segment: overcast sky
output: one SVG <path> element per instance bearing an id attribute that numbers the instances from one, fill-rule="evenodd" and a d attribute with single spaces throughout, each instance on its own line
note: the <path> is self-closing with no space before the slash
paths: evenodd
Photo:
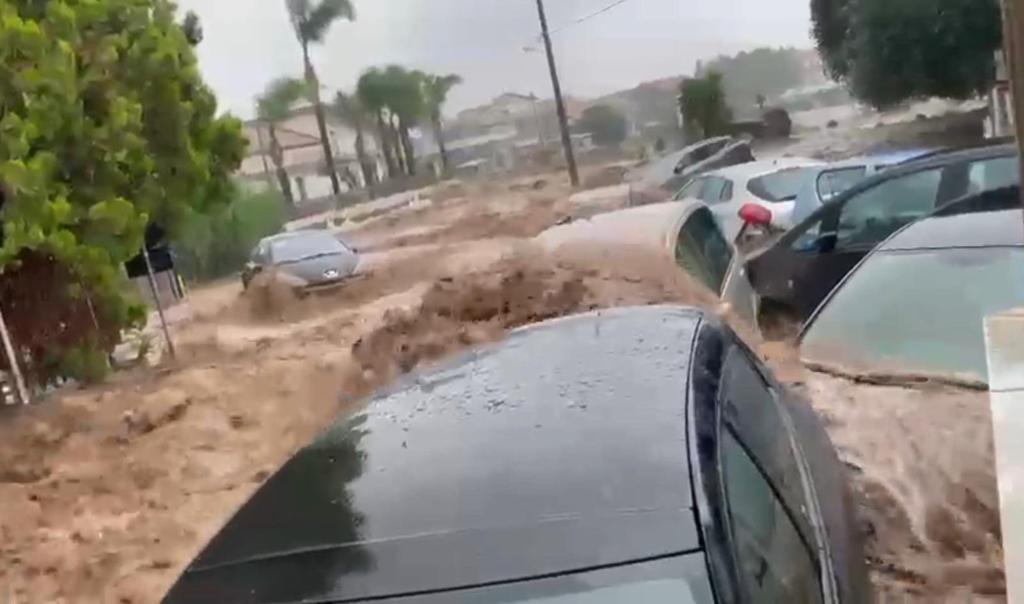
<path id="1" fill-rule="evenodd" d="M 538 25 L 535 0 L 352 0 L 358 13 L 355 23 L 339 22 L 331 30 L 326 43 L 316 51 L 315 61 L 324 86 L 351 90 L 360 73 L 369 66 L 397 63 L 437 73 L 459 73 L 466 81 L 452 93 L 446 113 L 486 102 L 506 90 L 550 97 L 551 87 L 541 43 L 537 42 Z M 810 47 L 809 0 L 629 0 L 605 13 L 554 34 L 554 45 L 565 94 L 589 97 L 633 86 L 642 81 L 692 72 L 696 60 L 762 45 Z M 301 74 L 301 55 L 287 19 L 283 0 L 178 0 L 181 11 L 194 10 L 201 17 L 205 38 L 198 50 L 203 72 L 220 97 L 221 106 L 243 117 L 251 117 L 254 97 L 276 76 Z M 610 4 L 614 0 L 546 0 L 549 25 L 554 31 Z M 536 47 L 536 52 L 524 52 L 526 46 Z"/>

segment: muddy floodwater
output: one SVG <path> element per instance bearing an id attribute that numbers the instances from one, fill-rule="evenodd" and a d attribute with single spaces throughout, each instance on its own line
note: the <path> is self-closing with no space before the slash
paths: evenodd
<path id="1" fill-rule="evenodd" d="M 641 250 L 609 247 L 568 249 L 549 256 L 529 239 L 566 213 L 564 185 L 532 183 L 502 192 L 463 190 L 433 207 L 377 218 L 344 236 L 370 242 L 359 279 L 333 293 L 299 301 L 267 285 L 244 294 L 233 280 L 198 289 L 173 329 L 181 354 L 178 362 L 121 371 L 103 385 L 60 392 L 26 412 L 6 410 L 0 420 L 0 601 L 9 593 L 17 603 L 156 603 L 183 568 L 229 516 L 283 462 L 339 414 L 355 408 L 366 395 L 403 373 L 464 348 L 500 339 L 510 328 L 594 308 L 655 303 L 694 305 L 725 317 L 784 381 L 804 390 L 821 414 L 853 478 L 873 576 L 881 601 L 1000 601 L 1003 589 L 998 511 L 987 395 L 967 389 L 875 387 L 803 370 L 786 344 L 764 343 L 670 261 Z"/>

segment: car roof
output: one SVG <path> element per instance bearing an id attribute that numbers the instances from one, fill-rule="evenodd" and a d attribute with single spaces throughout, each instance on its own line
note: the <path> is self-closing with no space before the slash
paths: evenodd
<path id="1" fill-rule="evenodd" d="M 969 196 L 944 207 L 930 217 L 923 218 L 893 235 L 878 247 L 878 252 L 977 247 L 1024 246 L 1024 224 L 1018 187 L 1008 187 Z"/>
<path id="2" fill-rule="evenodd" d="M 823 208 L 842 203 L 865 190 L 883 182 L 906 175 L 929 169 L 960 163 L 1001 157 L 1017 154 L 1016 145 L 1001 144 L 983 147 L 946 151 L 929 154 L 922 158 L 909 161 L 892 167 L 867 177 L 829 201 L 816 211 L 812 216 L 816 216 Z"/>
<path id="3" fill-rule="evenodd" d="M 344 239 L 334 232 L 326 229 L 305 229 L 278 233 L 264 238 L 260 243 L 273 243 L 293 239 L 312 237 L 327 237 L 338 241 L 344 243 Z"/>
<path id="4" fill-rule="evenodd" d="M 554 320 L 517 330 L 504 341 L 406 379 L 375 397 L 364 410 L 340 421 L 285 464 L 236 514 L 186 571 L 164 602 L 264 602 L 329 601 L 379 597 L 508 581 L 624 563 L 701 549 L 688 470 L 686 411 L 691 355 L 706 315 L 691 308 L 656 306 L 602 311 Z"/>
<path id="5" fill-rule="evenodd" d="M 652 249 L 662 249 L 668 242 L 673 230 L 678 227 L 685 218 L 705 204 L 695 200 L 681 200 L 647 205 L 604 213 L 550 228 L 537 236 L 536 240 L 549 250 L 571 243 L 594 243 L 598 242 L 642 246 Z"/>
<path id="6" fill-rule="evenodd" d="M 772 160 L 759 160 L 730 166 L 707 172 L 696 177 L 717 176 L 737 181 L 749 179 L 766 174 L 785 169 L 805 167 L 815 167 L 823 165 L 821 161 L 809 158 L 793 157 L 785 157 Z"/>

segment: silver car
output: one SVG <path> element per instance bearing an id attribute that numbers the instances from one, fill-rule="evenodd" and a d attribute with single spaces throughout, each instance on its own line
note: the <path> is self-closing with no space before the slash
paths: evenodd
<path id="1" fill-rule="evenodd" d="M 551 228 L 539 235 L 536 240 L 549 252 L 568 244 L 609 243 L 647 248 L 670 256 L 678 266 L 709 288 L 739 316 L 755 327 L 758 308 L 758 298 L 745 274 L 742 259 L 735 246 L 726 239 L 708 207 L 702 203 L 693 201 L 654 204 L 600 214 Z"/>
<path id="2" fill-rule="evenodd" d="M 265 238 L 257 244 L 241 274 L 243 286 L 247 288 L 257 275 L 273 273 L 274 279 L 291 287 L 298 292 L 304 293 L 317 289 L 339 285 L 354 274 L 359 261 L 357 252 L 338 239 L 332 232 L 321 230 L 307 230 L 284 233 Z"/>

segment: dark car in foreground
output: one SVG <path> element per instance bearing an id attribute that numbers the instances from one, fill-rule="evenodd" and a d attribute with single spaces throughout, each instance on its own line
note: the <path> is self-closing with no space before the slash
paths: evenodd
<path id="1" fill-rule="evenodd" d="M 894 235 L 872 252 L 833 292 L 810 319 L 801 337 L 801 356 L 811 366 L 844 373 L 896 375 L 984 385 L 988 379 L 983 320 L 986 316 L 1024 305 L 1024 217 L 1020 208 L 1019 187 L 1009 187 L 972 196 L 948 205 Z"/>
<path id="2" fill-rule="evenodd" d="M 337 285 L 352 277 L 359 263 L 359 258 L 355 250 L 345 244 L 328 230 L 304 230 L 279 234 L 265 238 L 257 244 L 241 274 L 243 286 L 247 288 L 256 276 L 263 274 L 300 292 Z"/>
<path id="3" fill-rule="evenodd" d="M 812 408 L 773 379 L 753 354 L 718 320 L 697 310 L 675 307 L 644 307 L 604 311 L 549 321 L 513 332 L 506 340 L 409 378 L 378 394 L 365 409 L 339 421 L 270 478 L 200 553 L 165 597 L 166 604 L 342 602 L 508 602 L 561 603 L 860 602 L 869 599 L 863 555 L 845 481 L 845 470 Z"/>
<path id="4" fill-rule="evenodd" d="M 984 148 L 937 154 L 887 170 L 863 181 L 821 207 L 767 248 L 752 254 L 746 264 L 748 276 L 761 298 L 764 323 L 769 324 L 781 316 L 790 321 L 803 322 L 846 274 L 877 245 L 902 227 L 963 196 L 1019 183 L 1019 169 L 1016 148 L 1010 144 Z"/>

